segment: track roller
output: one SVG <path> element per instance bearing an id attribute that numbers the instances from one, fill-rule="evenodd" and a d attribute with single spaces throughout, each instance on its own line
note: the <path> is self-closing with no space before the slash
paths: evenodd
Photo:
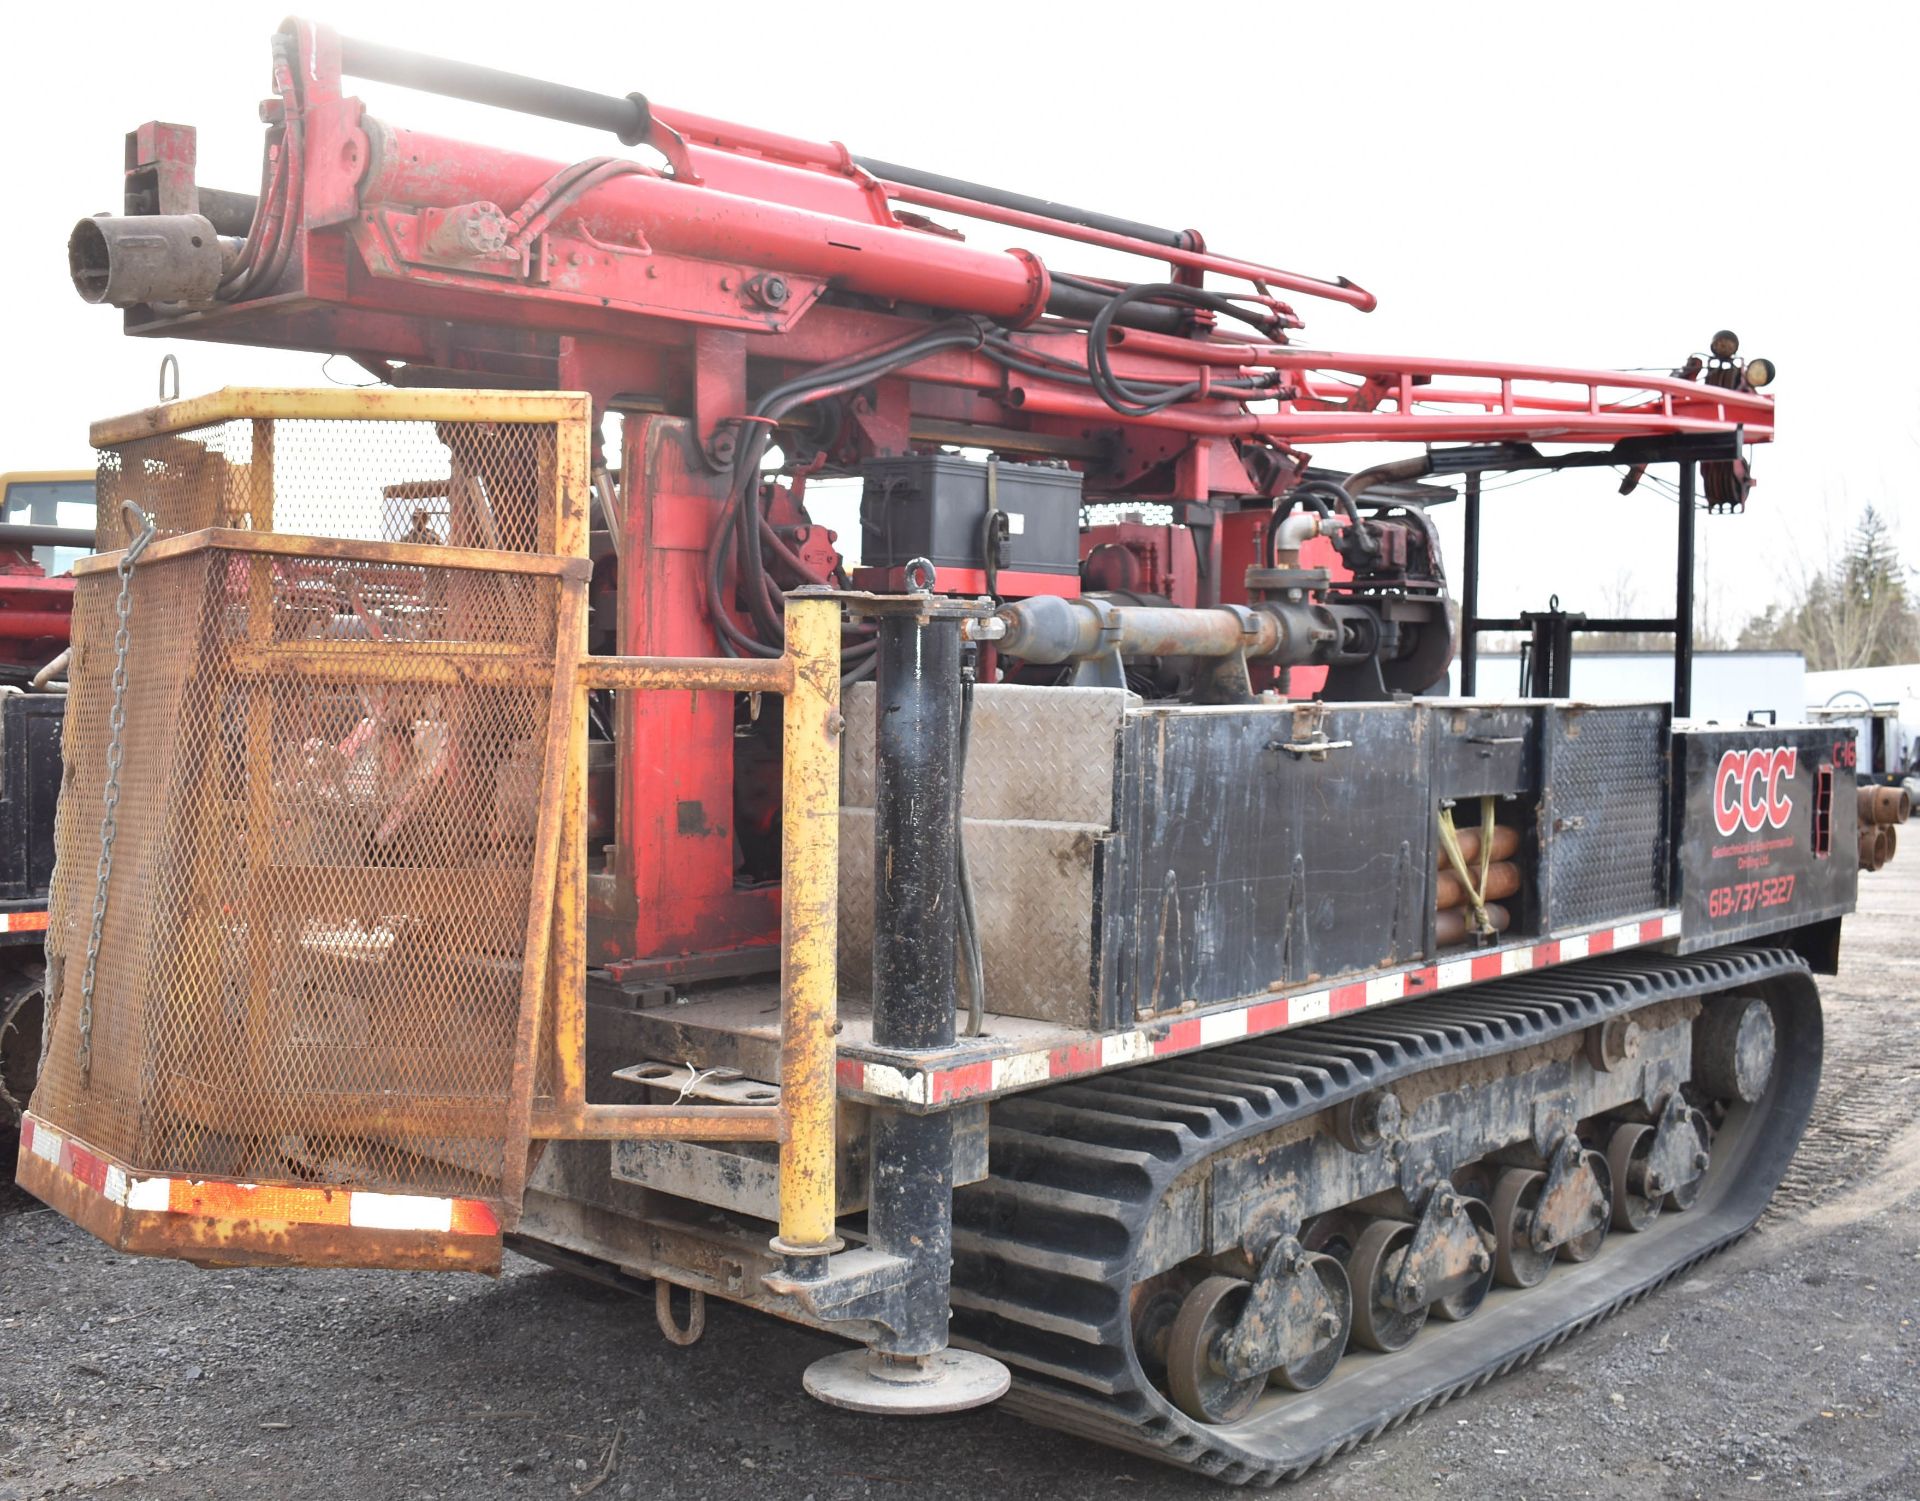
<path id="1" fill-rule="evenodd" d="M 1588 1228 L 1571 1236 L 1557 1247 L 1559 1259 L 1571 1262 L 1589 1261 L 1598 1251 L 1611 1224 L 1612 1180 L 1605 1156 L 1596 1151 L 1587 1151 L 1583 1153 L 1588 1169 L 1598 1182 L 1598 1199 L 1590 1214 Z"/>
<path id="2" fill-rule="evenodd" d="M 1606 1162 L 1614 1186 L 1612 1220 L 1615 1228 L 1637 1232 L 1649 1228 L 1664 1207 L 1683 1211 L 1697 1201 L 1711 1158 L 1712 1130 L 1703 1113 L 1686 1105 L 1677 1090 L 1669 1094 L 1656 1124 L 1627 1123 L 1616 1126 L 1607 1141 Z"/>
<path id="3" fill-rule="evenodd" d="M 1515 1167 L 1502 1173 L 1495 1187 L 1492 1209 L 1497 1235 L 1496 1276 L 1503 1285 L 1520 1289 L 1534 1286 L 1544 1279 L 1553 1265 L 1553 1249 L 1539 1250 L 1532 1243 L 1539 1198 L 1547 1176 L 1543 1172 Z"/>
<path id="4" fill-rule="evenodd" d="M 1314 1331 L 1320 1342 L 1318 1347 L 1275 1368 L 1272 1374 L 1273 1382 L 1285 1389 L 1298 1392 L 1310 1390 L 1322 1384 L 1331 1374 L 1345 1350 L 1351 1335 L 1353 1315 L 1353 1295 L 1345 1268 L 1332 1256 L 1316 1255 L 1310 1258 L 1311 1272 L 1322 1284 L 1332 1312 L 1322 1315 Z"/>
<path id="5" fill-rule="evenodd" d="M 1604 1157 L 1584 1148 L 1576 1135 L 1568 1131 L 1544 1172 L 1517 1166 L 1503 1171 L 1495 1183 L 1492 1208 L 1497 1240 L 1496 1276 L 1503 1285 L 1518 1288 L 1535 1287 L 1548 1273 L 1556 1257 L 1572 1261 L 1590 1260 L 1604 1238 L 1611 1209 L 1611 1173 Z"/>
<path id="6" fill-rule="evenodd" d="M 1347 1346 L 1352 1323 L 1353 1300 L 1345 1269 L 1334 1257 L 1307 1251 L 1290 1235 L 1271 1246 L 1253 1283 L 1224 1274 L 1205 1277 L 1181 1299 L 1163 1340 L 1169 1392 L 1184 1412 L 1205 1422 L 1229 1423 L 1249 1409 L 1268 1381 L 1292 1391 L 1308 1391 L 1329 1377 Z M 1155 1300 L 1146 1311 L 1146 1320 L 1164 1319 L 1164 1302 Z"/>
<path id="7" fill-rule="evenodd" d="M 1471 1317 L 1483 1304 L 1494 1283 L 1494 1261 L 1495 1225 L 1492 1211 L 1485 1202 L 1476 1198 L 1464 1197 L 1459 1200 L 1462 1209 L 1471 1222 L 1480 1244 L 1470 1251 L 1473 1273 L 1465 1285 L 1434 1300 L 1430 1308 L 1434 1315 L 1446 1321 L 1459 1322 Z"/>
<path id="8" fill-rule="evenodd" d="M 1608 1139 L 1606 1161 L 1614 1186 L 1611 1220 L 1614 1229 L 1638 1233 L 1649 1228 L 1660 1213 L 1664 1195 L 1649 1192 L 1646 1185 L 1649 1161 L 1655 1137 L 1655 1128 L 1649 1125 L 1628 1123 L 1617 1126 Z"/>
<path id="9" fill-rule="evenodd" d="M 1265 1372 L 1237 1378 L 1227 1375 L 1218 1352 L 1229 1330 L 1238 1322 L 1252 1286 L 1244 1280 L 1227 1276 L 1215 1276 L 1204 1279 L 1187 1294 L 1169 1332 L 1166 1357 L 1170 1393 L 1179 1407 L 1190 1416 L 1208 1423 L 1228 1423 L 1246 1415 L 1266 1385 Z"/>
<path id="10" fill-rule="evenodd" d="M 1406 1221 L 1378 1219 L 1369 1224 L 1354 1245 L 1346 1269 L 1354 1291 L 1353 1338 L 1361 1346 L 1384 1354 L 1406 1348 L 1426 1323 L 1429 1308 L 1423 1303 L 1412 1309 L 1402 1309 L 1395 1298 L 1396 1285 L 1413 1240 L 1414 1226 Z"/>

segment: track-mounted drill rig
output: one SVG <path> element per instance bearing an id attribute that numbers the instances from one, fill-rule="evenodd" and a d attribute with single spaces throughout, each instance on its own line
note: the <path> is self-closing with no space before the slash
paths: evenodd
<path id="1" fill-rule="evenodd" d="M 1531 616 L 1536 697 L 1471 696 L 1480 476 L 1592 463 L 1679 474 L 1678 704 L 1684 716 L 1693 515 L 1745 499 L 1747 446 L 1771 438 L 1774 408 L 1730 343 L 1671 377 L 1322 351 L 1300 346 L 1293 297 L 1373 307 L 1368 292 L 1213 252 L 1201 238 L 854 155 L 842 147 L 355 42 L 297 22 L 278 35 L 259 194 L 198 187 L 191 129 L 153 123 L 129 137 L 125 214 L 82 221 L 69 250 L 81 294 L 125 309 L 128 332 L 333 352 L 371 372 L 370 389 L 229 391 L 99 424 L 103 556 L 82 566 L 51 952 L 52 1028 L 21 1162 L 28 1187 L 121 1249 L 209 1262 L 492 1269 L 505 1246 L 610 1280 L 651 1279 L 674 1337 L 673 1289 L 735 1300 L 858 1342 L 807 1376 L 824 1401 L 903 1414 L 1005 1399 L 1036 1420 L 1236 1481 L 1282 1477 L 1511 1366 L 1738 1236 L 1760 1212 L 1804 1128 L 1820 1065 L 1816 971 L 1830 972 L 1856 881 L 1855 800 L 1832 737 L 1807 728 L 1680 728 L 1669 705 L 1565 701 L 1566 613 Z M 562 164 L 402 128 L 342 90 L 346 76 L 450 95 L 598 129 L 633 151 Z M 1081 276 L 960 237 L 960 217 L 1161 263 L 1138 285 Z M 861 480 L 858 559 L 807 512 L 810 485 Z M 1428 504 L 1468 506 L 1467 574 L 1457 621 Z M 1308 448 L 1404 442 L 1412 457 L 1349 474 L 1309 467 Z M 1442 696 L 1458 638 L 1467 698 Z"/>

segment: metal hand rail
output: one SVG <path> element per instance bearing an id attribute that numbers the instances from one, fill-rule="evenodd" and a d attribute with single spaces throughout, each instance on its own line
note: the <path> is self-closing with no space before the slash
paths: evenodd
<path id="1" fill-rule="evenodd" d="M 565 870 L 556 869 L 551 985 L 557 1078 L 552 1106 L 530 1112 L 528 1134 L 535 1139 L 691 1139 L 776 1142 L 779 1146 L 780 1237 L 783 1248 L 798 1253 L 832 1244 L 835 1206 L 834 1155 L 837 900 L 838 896 L 840 686 L 840 606 L 838 600 L 799 595 L 786 602 L 784 656 L 764 661 L 576 655 L 560 664 L 555 701 L 570 704 L 562 815 L 552 826 L 558 848 L 569 852 Z M 599 689 L 778 693 L 785 697 L 781 948 L 782 1042 L 779 1102 L 768 1106 L 597 1104 L 585 1100 L 586 865 L 585 854 L 586 694 Z M 585 590 L 573 589 L 563 602 L 562 639 L 585 646 Z M 549 875 L 539 861 L 545 850 L 536 853 L 536 882 Z"/>

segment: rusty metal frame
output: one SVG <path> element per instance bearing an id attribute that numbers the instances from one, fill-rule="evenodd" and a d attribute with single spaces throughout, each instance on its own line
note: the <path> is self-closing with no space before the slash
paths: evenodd
<path id="1" fill-rule="evenodd" d="M 798 594 L 786 602 L 786 652 L 769 660 L 587 656 L 584 585 L 570 585 L 562 601 L 561 639 L 577 649 L 559 665 L 554 698 L 571 706 L 560 818 L 543 827 L 543 847 L 536 851 L 536 883 L 548 879 L 546 837 L 571 854 L 556 875 L 550 988 L 557 1079 L 552 1102 L 528 1111 L 528 1136 L 538 1139 L 769 1141 L 779 1145 L 780 1238 L 783 1248 L 799 1254 L 832 1246 L 835 1211 L 835 1146 L 840 693 L 839 600 Z M 597 1104 L 586 1100 L 586 910 L 585 813 L 587 693 L 599 689 L 776 693 L 785 697 L 781 948 L 782 1028 L 780 1099 L 773 1105 Z"/>
<path id="2" fill-rule="evenodd" d="M 159 538 L 146 563 L 220 552 L 247 556 L 256 589 L 273 560 L 368 563 L 507 575 L 530 582 L 552 579 L 563 610 L 584 611 L 590 564 L 592 402 L 582 393 L 437 390 L 327 390 L 231 388 L 94 423 L 90 432 L 95 446 L 103 449 L 245 421 L 255 435 L 250 527 L 218 527 Z M 277 421 L 495 424 L 552 429 L 534 551 L 438 546 L 275 532 L 271 427 Z M 333 683 L 423 682 L 546 690 L 550 694 L 542 774 L 547 788 L 562 785 L 572 717 L 570 700 L 555 692 L 580 647 L 562 628 L 543 652 L 470 643 L 424 653 L 400 642 L 331 643 L 334 649 L 263 639 L 235 646 L 234 663 L 243 678 L 283 679 L 290 675 Z M 528 1019 L 544 1005 L 554 897 L 552 873 L 535 870 L 524 915 L 528 943 L 517 1008 L 522 1018 L 516 1041 L 525 1055 L 533 1051 Z M 522 1188 L 527 1157 L 524 1101 L 508 1096 L 506 1169 L 500 1183 L 501 1209 L 512 1214 Z M 356 1225 L 313 1249 L 314 1259 L 341 1264 L 403 1264 Z M 237 1224 L 221 1227 L 216 1213 L 199 1215 L 231 1256 L 248 1237 Z M 369 1100 L 363 1106 L 368 1123 L 391 1127 L 407 1113 L 389 1101 Z M 86 577 L 115 570 L 123 554 L 112 552 L 83 560 L 77 572 Z M 188 1222 L 176 1214 L 157 1224 L 162 1243 Z M 435 1264 L 422 1231 L 410 1264 Z M 467 1255 L 448 1241 L 445 1265 Z M 541 824 L 557 825 L 558 811 L 548 811 Z M 531 1070 L 516 1059 L 516 1081 Z M 558 848 L 547 833 L 549 861 Z"/>
<path id="3" fill-rule="evenodd" d="M 586 577 L 589 570 L 585 557 L 558 557 L 545 554 L 384 541 L 365 541 L 234 528 L 215 527 L 156 539 L 143 551 L 143 559 L 150 563 L 211 550 L 275 555 L 321 561 L 373 562 L 537 576 Z M 117 571 L 118 551 L 77 558 L 73 570 L 76 578 Z"/>
<path id="4" fill-rule="evenodd" d="M 829 1250 L 834 1239 L 841 604 L 803 592 L 787 602 L 785 654 L 770 661 L 587 655 L 592 404 L 585 394 L 482 391 L 229 389 L 94 423 L 91 440 L 100 448 L 237 421 L 314 420 L 499 422 L 555 425 L 554 515 L 541 528 L 553 551 L 535 553 L 340 539 L 225 527 L 160 538 L 146 552 L 150 561 L 220 550 L 255 555 L 467 569 L 555 579 L 559 617 L 550 661 L 475 646 L 423 654 L 396 643 L 253 643 L 235 654 L 241 674 L 302 675 L 337 682 L 413 681 L 551 688 L 541 785 L 559 801 L 542 809 L 535 843 L 507 1129 L 509 1141 L 656 1139 L 762 1141 L 779 1144 L 780 1247 L 798 1255 Z M 786 698 L 782 942 L 782 1062 L 778 1103 L 756 1106 L 599 1104 L 586 1100 L 586 809 L 587 695 L 594 690 L 776 693 Z M 513 1152 L 501 1195 L 510 1214 L 523 1191 L 531 1151 Z M 112 571 L 121 556 L 114 552 L 81 561 L 81 575 Z M 308 1249 L 313 1260 L 340 1261 L 344 1248 L 331 1240 Z M 543 1055 L 552 1058 L 552 1095 L 537 1093 Z M 255 498 L 253 516 L 271 526 L 271 491 Z M 77 1202 L 67 1211 L 89 1224 Z"/>
<path id="5" fill-rule="evenodd" d="M 589 439 L 591 400 L 585 393 L 366 387 L 313 388 L 228 387 L 209 393 L 97 421 L 90 426 L 90 442 L 98 448 L 201 428 L 232 420 L 352 420 L 493 422 L 580 425 L 580 441 Z M 554 550 L 565 556 L 584 556 L 589 449 L 570 456 L 565 450 L 575 445 L 562 443 L 561 527 L 571 518 L 581 522 L 578 546 L 566 537 Z M 577 491 L 565 483 L 569 457 L 581 464 Z"/>
<path id="6" fill-rule="evenodd" d="M 230 422 L 251 421 L 254 431 L 253 529 L 240 532 L 262 550 L 293 551 L 319 559 L 346 558 L 551 574 L 553 558 L 587 560 L 591 507 L 592 398 L 585 393 L 415 388 L 305 388 L 231 387 L 94 422 L 89 437 L 96 449 L 186 433 Z M 556 436 L 552 484 L 556 501 L 551 518 L 542 518 L 541 553 L 384 543 L 362 544 L 350 539 L 272 533 L 273 499 L 272 450 L 267 436 L 275 420 L 494 423 L 554 427 Z M 88 560 L 87 572 L 97 571 L 118 554 Z M 160 539 L 178 546 L 185 538 Z M 222 539 L 244 549 L 250 543 Z"/>

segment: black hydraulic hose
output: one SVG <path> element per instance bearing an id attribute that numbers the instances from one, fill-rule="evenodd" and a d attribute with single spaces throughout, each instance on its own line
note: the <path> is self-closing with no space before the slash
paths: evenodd
<path id="1" fill-rule="evenodd" d="M 770 423 L 756 422 L 747 436 L 741 460 L 745 470 L 745 484 L 741 494 L 741 507 L 735 519 L 741 577 L 745 580 L 750 618 L 767 642 L 778 643 L 784 640 L 784 621 L 771 602 L 772 584 L 767 574 L 761 540 L 761 462 L 770 443 Z"/>
<path id="2" fill-rule="evenodd" d="M 304 200 L 304 165 L 305 145 L 303 124 L 296 118 L 289 121 L 285 147 L 288 159 L 287 194 L 272 256 L 264 273 L 260 275 L 259 290 L 263 293 L 272 292 L 289 262 L 296 237 L 295 218 L 301 213 Z"/>
<path id="3" fill-rule="evenodd" d="M 285 138 L 284 124 L 269 128 L 261 161 L 261 177 L 253 215 L 249 218 L 243 243 L 233 265 L 223 274 L 215 295 L 222 299 L 231 299 L 245 283 L 258 259 L 274 205 L 274 197 L 281 185 L 280 176 L 286 165 L 284 154 L 275 151 Z M 278 93 L 286 63 L 287 38 L 283 35 L 275 37 L 273 45 L 273 79 Z"/>
<path id="4" fill-rule="evenodd" d="M 234 265 L 223 275 L 216 295 L 224 299 L 230 295 L 227 289 L 246 273 L 257 259 L 266 221 L 265 215 L 271 211 L 273 194 L 277 184 L 277 173 L 281 160 L 273 151 L 277 141 L 284 138 L 284 131 L 276 126 L 268 135 L 265 149 L 262 153 L 260 189 L 254 201 L 254 210 L 248 219 L 244 241 Z"/>
<path id="5" fill-rule="evenodd" d="M 838 367 L 813 371 L 766 394 L 754 405 L 754 421 L 744 449 L 742 464 L 746 478 L 739 519 L 742 563 L 749 577 L 765 579 L 757 480 L 760 460 L 770 443 L 772 426 L 797 405 L 864 384 L 879 374 L 943 348 L 959 344 L 978 345 L 984 337 L 984 327 L 975 320 L 967 318 L 891 351 L 870 355 Z M 783 640 L 784 626 L 763 590 L 748 589 L 749 609 L 769 641 Z M 740 519 L 751 513 L 752 525 Z"/>
<path id="6" fill-rule="evenodd" d="M 1048 315 L 1081 323 L 1090 321 L 1113 295 L 1115 289 L 1082 284 L 1053 271 L 1045 310 Z M 1192 332 L 1193 316 L 1184 309 L 1156 304 L 1135 304 L 1127 307 L 1115 320 L 1123 326 L 1179 337 Z"/>
<path id="7" fill-rule="evenodd" d="M 1006 338 L 990 338 L 981 352 L 1004 368 L 1034 377 L 1090 387 L 1097 383 L 1086 367 L 1072 364 L 1049 355 L 1025 349 Z M 1208 393 L 1227 391 L 1253 398 L 1272 393 L 1280 382 L 1277 373 L 1271 378 L 1233 378 L 1210 382 Z M 1198 381 L 1178 382 L 1128 382 L 1130 390 L 1153 392 L 1183 400 L 1200 395 Z"/>
<path id="8" fill-rule="evenodd" d="M 1339 481 L 1313 480 L 1299 488 L 1311 489 L 1316 493 L 1324 493 L 1334 506 L 1342 512 L 1363 551 L 1373 553 L 1378 551 L 1378 542 L 1365 528 L 1352 494 Z"/>
<path id="9" fill-rule="evenodd" d="M 221 301 L 237 298 L 252 277 L 279 213 L 287 164 L 284 146 L 287 137 L 284 127 L 276 126 L 269 130 L 262 156 L 262 181 L 257 210 L 234 264 L 222 276 L 216 295 Z"/>
<path id="10" fill-rule="evenodd" d="M 759 522 L 763 548 L 772 552 L 777 559 L 792 572 L 801 577 L 805 584 L 824 587 L 830 585 L 831 581 L 820 575 L 803 558 L 796 554 L 766 516 L 762 514 Z"/>
<path id="11" fill-rule="evenodd" d="M 1273 566 L 1276 556 L 1280 522 L 1297 506 L 1304 506 L 1327 518 L 1337 511 L 1347 522 L 1349 531 L 1362 551 L 1371 554 L 1379 552 L 1378 540 L 1366 528 L 1352 496 L 1339 482 L 1321 479 L 1304 481 L 1282 498 L 1269 528 L 1266 549 L 1268 566 Z"/>
<path id="12" fill-rule="evenodd" d="M 609 180 L 628 175 L 648 175 L 650 169 L 638 163 L 614 157 L 596 157 L 573 165 L 557 173 L 508 218 L 508 245 L 516 249 L 525 245 L 548 226 L 566 208 Z"/>
<path id="13" fill-rule="evenodd" d="M 261 291 L 271 291 L 285 269 L 297 236 L 293 218 L 302 210 L 304 182 L 304 101 L 299 68 L 293 54 L 291 37 L 284 32 L 275 38 L 274 83 L 285 121 L 278 129 L 278 167 L 264 183 L 261 204 L 264 211 L 249 232 L 233 271 L 223 278 L 216 296 L 230 302 L 242 298 L 258 284 Z M 267 160 L 274 157 L 271 136 Z M 274 191 L 267 197 L 269 184 Z"/>
<path id="14" fill-rule="evenodd" d="M 781 650 L 743 632 L 735 625 L 724 605 L 724 562 L 741 503 L 741 490 L 735 485 L 729 495 L 707 551 L 707 593 L 713 625 L 719 637 L 722 649 L 727 655 L 769 657 L 780 656 Z"/>
<path id="15" fill-rule="evenodd" d="M 960 317 L 840 363 L 820 366 L 765 393 L 755 405 L 755 414 L 777 417 L 806 400 L 817 399 L 825 385 L 839 385 L 853 378 L 858 383 L 933 352 L 956 345 L 977 343 L 987 336 L 993 325 L 979 317 Z"/>
<path id="16" fill-rule="evenodd" d="M 1310 483 L 1297 487 L 1284 498 L 1284 502 L 1276 506 L 1267 529 L 1263 565 L 1270 568 L 1277 565 L 1280 528 L 1279 523 L 1299 504 L 1325 518 L 1331 517 L 1332 508 L 1322 496 L 1301 492 L 1311 490 Z"/>
<path id="17" fill-rule="evenodd" d="M 1108 337 L 1116 317 L 1129 306 L 1145 300 L 1182 303 L 1240 321 L 1271 337 L 1280 332 L 1271 313 L 1257 312 L 1220 293 L 1176 283 L 1132 285 L 1115 294 L 1094 318 L 1087 335 L 1088 369 L 1095 390 L 1106 404 L 1121 415 L 1145 417 L 1202 393 L 1198 382 L 1163 390 L 1118 379 L 1111 367 Z M 1225 381 L 1218 386 L 1231 388 Z"/>
<path id="18" fill-rule="evenodd" d="M 887 372 L 948 347 L 980 347 L 990 326 L 977 318 L 962 318 L 834 365 L 818 367 L 767 391 L 755 403 L 734 465 L 735 479 L 706 554 L 706 582 L 711 615 L 723 651 L 729 655 L 775 657 L 781 654 L 785 625 L 773 607 L 774 586 L 765 570 L 761 528 L 767 524 L 759 506 L 760 466 L 779 420 L 799 405 L 855 388 Z M 740 630 L 724 609 L 724 559 L 733 546 L 740 568 L 740 583 L 752 621 L 765 638 Z M 848 673 L 850 681 L 866 674 Z"/>

